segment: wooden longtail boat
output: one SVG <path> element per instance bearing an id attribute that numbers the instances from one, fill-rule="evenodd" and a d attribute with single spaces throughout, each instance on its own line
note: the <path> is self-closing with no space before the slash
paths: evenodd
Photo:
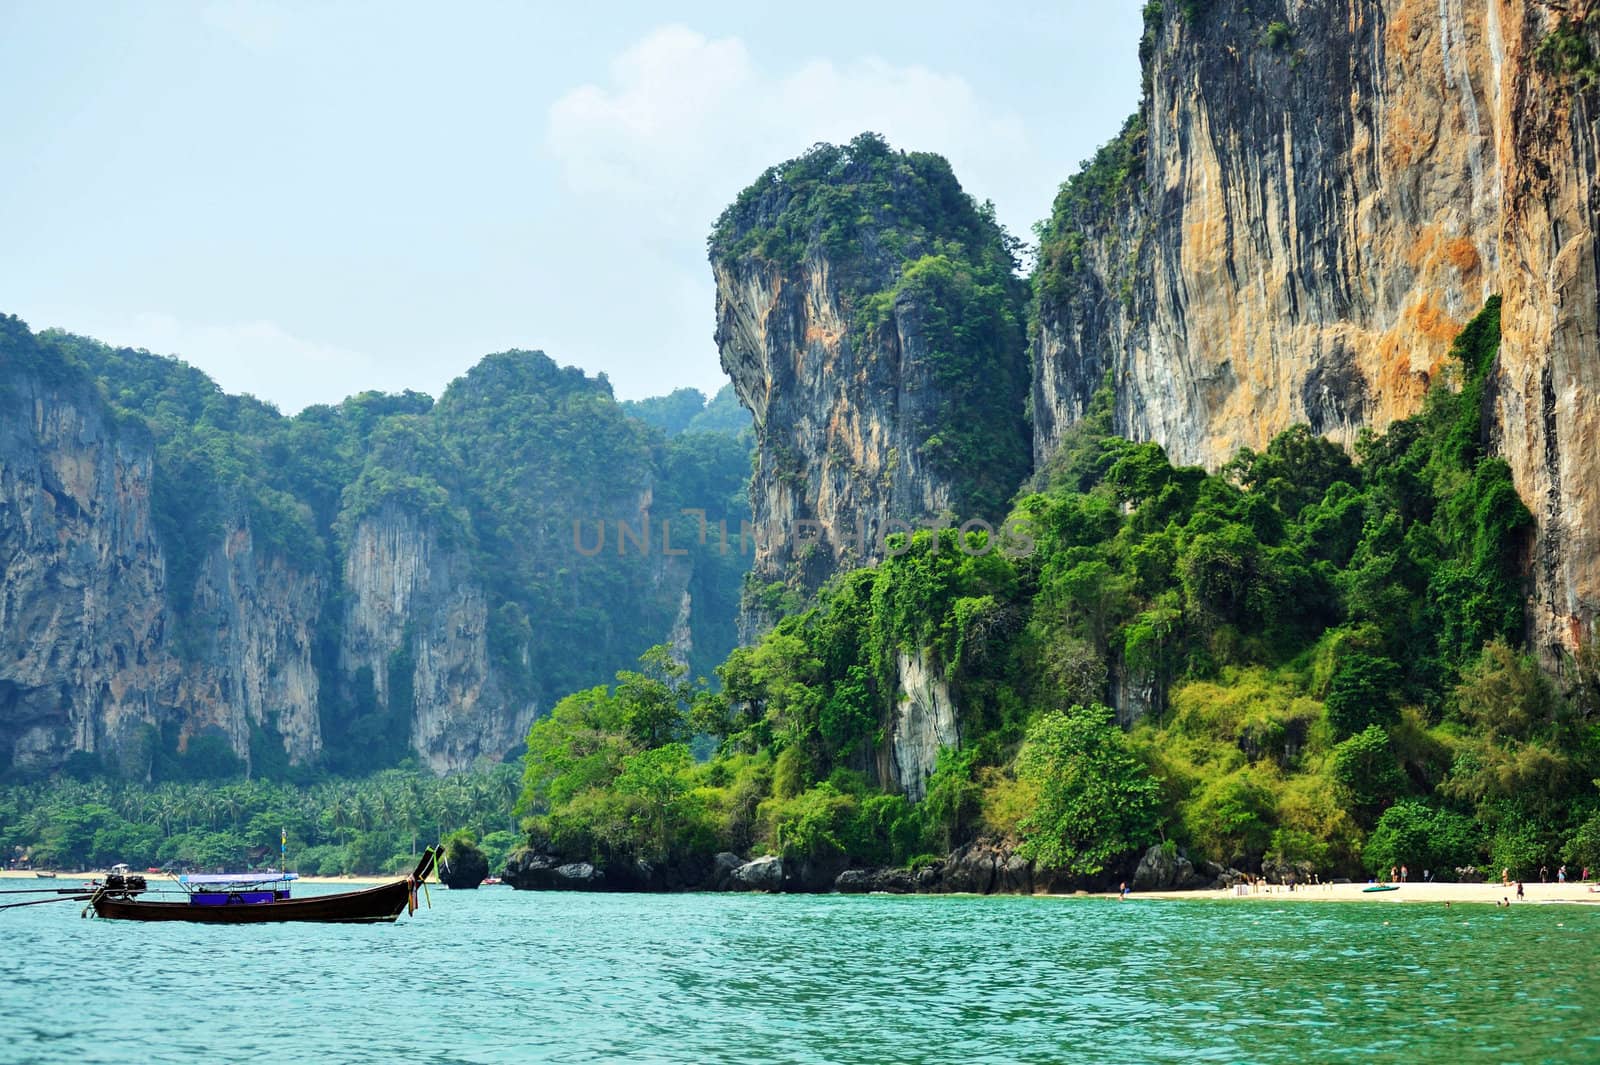
<path id="1" fill-rule="evenodd" d="M 179 882 L 190 894 L 185 902 L 148 902 L 137 897 L 148 889 L 143 877 L 123 874 L 110 876 L 88 900 L 97 917 L 128 920 L 216 923 L 253 923 L 295 921 L 335 923 L 393 923 L 402 911 L 416 912 L 416 891 L 433 869 L 438 853 L 429 847 L 410 876 L 362 890 L 296 899 L 290 898 L 288 886 L 294 874 L 185 877 Z"/>

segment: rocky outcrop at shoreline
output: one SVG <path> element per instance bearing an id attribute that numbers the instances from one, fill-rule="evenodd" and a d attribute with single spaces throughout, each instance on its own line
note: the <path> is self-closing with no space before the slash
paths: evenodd
<path id="1" fill-rule="evenodd" d="M 979 840 L 959 847 L 944 858 L 914 867 L 855 867 L 843 862 L 807 861 L 765 854 L 748 859 L 728 851 L 659 865 L 637 860 L 606 863 L 558 853 L 548 842 L 519 849 L 509 856 L 501 879 L 517 890 L 648 892 L 707 891 L 800 894 L 1058 894 L 1116 890 L 1122 883 L 1140 892 L 1227 890 L 1240 883 L 1311 884 L 1314 872 L 1307 864 L 1267 862 L 1249 872 L 1188 856 L 1182 849 L 1159 843 L 1150 847 L 1134 862 L 1091 879 L 1044 867 L 1019 855 L 1005 841 Z"/>
<path id="2" fill-rule="evenodd" d="M 636 891 L 641 892 L 710 891 L 803 894 L 1051 894 L 1110 889 L 1129 879 L 1141 890 L 1181 890 L 1226 887 L 1247 877 L 1245 873 L 1206 862 L 1197 868 L 1180 850 L 1170 854 L 1158 845 L 1143 855 L 1134 873 L 1116 869 L 1094 879 L 1074 876 L 1026 860 L 1004 842 L 983 840 L 961 846 L 943 859 L 914 868 L 849 866 L 843 862 L 809 861 L 764 854 L 748 860 L 730 852 L 661 865 L 636 860 L 601 863 L 558 853 L 547 845 L 519 849 L 509 856 L 501 879 L 518 890 Z"/>
<path id="3" fill-rule="evenodd" d="M 473 844 L 459 844 L 452 847 L 439 868 L 440 879 L 448 887 L 456 890 L 477 889 L 489 874 L 489 866 L 486 856 Z"/>

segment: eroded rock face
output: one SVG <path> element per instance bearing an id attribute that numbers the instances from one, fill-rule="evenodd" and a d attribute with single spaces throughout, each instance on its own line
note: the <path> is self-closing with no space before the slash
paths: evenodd
<path id="1" fill-rule="evenodd" d="M 1082 255 L 1041 298 L 1033 387 L 1035 462 L 1045 462 L 1108 374 L 1114 385 L 1116 431 L 1163 444 L 1175 461 L 1218 467 L 1243 446 L 1258 448 L 1297 421 L 1348 444 L 1363 426 L 1381 427 L 1417 411 L 1459 328 L 1496 292 L 1504 294 L 1495 415 L 1500 448 L 1540 526 L 1534 561 L 1536 637 L 1543 647 L 1571 643 L 1599 604 L 1600 420 L 1595 231 L 1600 215 L 1600 133 L 1592 98 L 1572 93 L 1539 68 L 1532 53 L 1564 9 L 1544 2 L 1425 0 L 1216 1 L 1191 18 L 1170 9 L 1147 43 L 1147 95 L 1128 144 L 1143 170 L 1079 215 Z"/>
<path id="2" fill-rule="evenodd" d="M 1496 411 L 1500 449 L 1511 465 L 1519 491 L 1538 520 L 1539 536 L 1534 548 L 1535 634 L 1542 649 L 1573 645 L 1584 633 L 1593 634 L 1600 603 L 1600 321 L 1600 116 L 1596 96 L 1572 93 L 1532 68 L 1529 57 L 1553 22 L 1556 4 L 1490 4 L 1501 38 L 1493 58 L 1501 76 L 1493 129 L 1501 170 L 1498 290 L 1502 292 L 1502 344 L 1497 370 Z"/>
<path id="3" fill-rule="evenodd" d="M 742 404 L 751 411 L 760 454 L 751 487 L 754 536 L 753 575 L 763 586 L 781 583 L 803 600 L 834 572 L 881 558 L 885 536 L 940 521 L 1001 520 L 1009 494 L 1027 473 L 1025 344 L 1020 326 L 1026 300 L 1001 233 L 964 194 L 943 159 L 897 152 L 866 134 L 843 147 L 824 146 L 764 174 L 719 221 L 711 243 L 720 358 Z M 776 620 L 773 604 L 747 601 L 742 634 L 747 640 Z"/>
<path id="4" fill-rule="evenodd" d="M 280 736 L 291 761 L 306 761 L 319 751 L 318 680 L 311 656 L 323 588 L 315 569 L 256 552 L 249 526 L 238 518 L 202 561 L 189 597 L 191 617 L 180 632 L 151 511 L 153 460 L 150 440 L 126 426 L 113 431 L 97 397 L 82 386 L 50 385 L 31 375 L 10 374 L 0 395 L 0 557 L 7 559 L 0 583 L 0 658 L 0 758 L 6 765 L 55 767 L 75 750 L 100 755 L 109 767 L 136 777 L 146 774 L 161 725 L 176 724 L 179 743 L 204 730 L 223 734 L 238 756 L 249 760 L 253 727 Z"/>
<path id="5" fill-rule="evenodd" d="M 132 745 L 145 725 L 155 726 L 172 700 L 178 665 L 168 651 L 164 563 L 149 511 L 153 460 L 147 441 L 113 434 L 98 404 L 86 393 L 53 387 L 28 375 L 9 374 L 0 393 L 0 648 L 0 760 L 4 765 L 54 767 L 73 751 L 114 752 Z"/>
<path id="6" fill-rule="evenodd" d="M 151 511 L 153 460 L 150 440 L 126 426 L 112 431 L 97 397 L 81 386 L 49 386 L 32 376 L 12 374 L 0 404 L 0 552 L 7 560 L 0 582 L 0 645 L 19 650 L 0 661 L 0 757 L 7 765 L 55 767 L 76 750 L 96 754 L 127 775 L 143 776 L 163 726 L 173 726 L 180 745 L 201 732 L 224 736 L 237 755 L 249 760 L 253 733 L 261 729 L 297 763 L 313 760 L 323 747 L 314 641 L 329 590 L 315 560 L 293 560 L 259 550 L 246 520 L 237 516 L 196 567 L 181 623 Z M 522 740 L 534 712 L 533 704 L 512 708 L 494 686 L 488 667 L 486 602 L 462 551 L 440 549 L 428 528 L 393 509 L 359 525 L 346 563 L 347 616 L 342 668 L 370 666 L 381 697 L 386 695 L 389 656 L 404 643 L 413 663 L 412 743 L 436 771 L 463 768 L 482 755 L 498 756 Z"/>
<path id="7" fill-rule="evenodd" d="M 928 778 L 934 770 L 940 750 L 944 748 L 959 749 L 960 737 L 957 708 L 947 680 L 932 664 L 927 650 L 912 654 L 901 651 L 897 661 L 900 697 L 894 711 L 879 776 L 915 802 L 925 797 Z"/>
<path id="8" fill-rule="evenodd" d="M 445 456 L 420 457 L 413 437 L 401 433 L 361 476 L 394 467 L 451 483 L 449 513 L 441 517 L 410 496 L 360 492 L 357 506 L 282 470 L 302 499 L 269 484 L 189 475 L 185 447 L 156 447 L 141 398 L 126 409 L 105 397 L 103 381 L 116 390 L 125 357 L 136 375 L 174 372 L 152 356 L 107 350 L 87 340 L 36 335 L 15 317 L 0 315 L 0 735 L 0 767 L 55 768 L 80 753 L 129 778 L 144 778 L 175 743 L 182 753 L 197 736 L 225 741 L 239 757 L 281 769 L 276 743 L 293 764 L 328 759 L 338 769 L 355 769 L 411 746 L 437 772 L 520 751 L 536 708 L 581 685 L 585 670 L 627 660 L 664 636 L 679 660 L 701 669 L 729 637 L 736 565 L 700 548 L 677 503 L 707 503 L 700 532 L 727 524 L 717 504 L 734 482 L 723 453 L 714 478 L 674 479 L 647 432 L 616 408 L 607 385 L 527 351 L 491 356 L 448 392 L 450 417 L 474 428 L 462 438 L 493 447 L 498 439 L 472 436 L 522 404 L 578 403 L 577 426 L 599 419 L 605 476 L 576 475 L 597 461 L 537 419 L 516 432 L 538 446 L 520 452 L 521 473 L 552 473 L 518 480 L 510 497 L 474 482 Z M 499 506 L 525 506 L 524 519 L 488 563 L 479 526 L 460 520 L 471 506 L 493 534 Z M 572 611 L 585 611 L 595 662 L 550 653 Z M 570 514 L 585 515 L 613 534 L 604 558 L 578 544 Z M 671 540 L 663 515 L 649 516 L 657 487 L 686 491 L 692 486 L 718 498 L 678 499 L 660 509 L 680 518 Z M 368 418 L 356 405 L 329 417 L 371 443 Z M 427 397 L 410 396 L 378 420 L 431 405 Z M 618 542 L 623 524 L 640 532 L 627 552 Z M 382 727 L 382 750 L 365 752 L 375 727 Z M 485 573 L 511 577 L 506 588 L 487 586 Z M 322 472 L 353 474 L 341 460 Z"/>
<path id="9" fill-rule="evenodd" d="M 364 667 L 371 669 L 377 697 L 387 705 L 391 697 L 389 663 L 398 650 L 412 665 L 411 745 L 435 772 L 464 769 L 480 756 L 499 756 L 524 738 L 537 709 L 532 702 L 517 706 L 492 674 L 489 660 L 487 599 L 464 548 L 442 543 L 435 529 L 403 508 L 391 504 L 357 524 L 345 562 L 347 607 L 340 658 L 341 671 L 347 676 Z"/>
<path id="10" fill-rule="evenodd" d="M 796 587 L 814 591 L 831 573 L 876 559 L 879 540 L 895 528 L 921 528 L 928 519 L 956 511 L 957 500 L 949 479 L 932 474 L 922 456 L 922 438 L 913 428 L 932 416 L 929 407 L 938 400 L 912 317 L 870 344 L 852 335 L 849 312 L 830 278 L 830 263 L 819 254 L 792 275 L 758 259 L 713 263 L 718 293 L 718 342 L 724 366 L 755 423 L 760 453 L 751 488 L 755 532 L 752 571 L 766 581 L 791 578 Z M 761 630 L 771 620 L 753 617 L 746 621 L 746 634 Z"/>
<path id="11" fill-rule="evenodd" d="M 319 678 L 313 662 L 314 642 L 322 605 L 323 581 L 315 571 L 302 572 L 280 557 L 257 554 L 249 527 L 240 523 L 212 551 L 202 565 L 191 602 L 193 641 L 199 642 L 198 661 L 183 671 L 177 704 L 185 709 L 183 728 L 189 735 L 213 727 L 225 734 L 235 751 L 246 757 L 250 749 L 250 726 L 264 727 L 279 736 L 292 762 L 310 761 L 321 749 L 322 741 L 318 711 Z"/>

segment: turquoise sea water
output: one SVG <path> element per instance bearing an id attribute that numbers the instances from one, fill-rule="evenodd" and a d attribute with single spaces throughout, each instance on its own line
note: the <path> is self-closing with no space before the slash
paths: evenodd
<path id="1" fill-rule="evenodd" d="M 1416 905 L 938 897 L 599 896 L 432 889 L 432 907 L 393 926 L 188 926 L 81 920 L 73 902 L 0 912 L 7 975 L 0 984 L 0 1063 L 245 1062 L 270 1058 L 299 1062 L 960 1062 L 1319 1061 L 1580 1062 L 1600 1060 L 1600 908 L 1526 905 L 1512 908 Z"/>

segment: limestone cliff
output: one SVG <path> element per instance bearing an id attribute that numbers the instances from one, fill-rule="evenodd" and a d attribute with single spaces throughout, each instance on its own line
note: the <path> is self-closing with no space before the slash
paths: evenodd
<path id="1" fill-rule="evenodd" d="M 959 714 L 948 680 L 938 671 L 930 652 L 925 650 L 914 654 L 900 652 L 897 657 L 897 698 L 884 746 L 879 758 L 879 775 L 886 785 L 902 792 L 913 801 L 920 801 L 926 794 L 927 781 L 936 766 L 939 753 L 944 748 L 960 749 Z"/>
<path id="2" fill-rule="evenodd" d="M 219 732 L 242 759 L 250 758 L 253 727 L 280 737 L 291 760 L 304 761 L 319 750 L 318 681 L 310 656 L 321 596 L 319 579 L 277 558 L 256 555 L 248 525 L 239 524 L 205 557 L 192 593 L 191 617 L 181 626 L 174 614 L 163 550 L 151 515 L 152 443 L 138 427 L 114 423 L 91 385 L 66 373 L 46 374 L 7 360 L 0 405 L 0 648 L 0 766 L 52 768 L 74 751 L 97 755 L 110 767 L 137 776 L 148 772 L 153 742 L 165 728 L 181 746 L 200 732 Z"/>
<path id="3" fill-rule="evenodd" d="M 624 414 L 605 382 L 531 352 L 491 356 L 435 405 L 428 396 L 366 394 L 289 419 L 251 398 L 227 396 L 204 375 L 178 361 L 56 333 L 35 335 L 15 317 L 0 317 L 0 772 L 52 770 L 73 759 L 135 778 L 233 773 L 235 756 L 255 771 L 282 772 L 286 764 L 319 763 L 339 772 L 368 772 L 415 754 L 434 771 L 456 770 L 519 748 L 537 708 L 633 664 L 644 648 L 664 640 L 700 675 L 729 650 L 743 559 L 711 530 L 738 525 L 736 494 L 748 469 L 748 444 L 733 433 L 682 432 L 669 439 Z M 584 545 L 605 532 L 604 551 Z"/>
<path id="4" fill-rule="evenodd" d="M 435 772 L 465 768 L 478 756 L 497 756 L 521 742 L 537 708 L 532 700 L 515 700 L 489 668 L 487 597 L 463 548 L 442 542 L 436 528 L 396 505 L 390 504 L 358 523 L 345 558 L 346 613 L 340 650 L 340 669 L 348 677 L 364 667 L 371 670 L 378 700 L 410 721 L 411 746 Z M 392 662 L 406 669 L 411 705 L 397 708 Z"/>
<path id="5" fill-rule="evenodd" d="M 748 261 L 715 265 L 719 302 L 719 341 L 725 365 L 754 416 L 761 450 L 751 492 L 755 521 L 755 572 L 768 581 L 795 576 L 797 585 L 811 591 L 836 570 L 869 561 L 892 519 L 920 528 L 925 520 L 955 511 L 952 483 L 929 472 L 913 429 L 930 394 L 926 366 L 918 364 L 914 333 L 908 358 L 899 328 L 872 347 L 853 343 L 845 297 L 830 283 L 828 262 L 819 256 L 808 261 L 797 277 L 768 264 Z"/>
<path id="6" fill-rule="evenodd" d="M 1020 293 L 1011 274 L 1012 259 L 998 227 L 962 193 L 942 158 L 892 152 L 880 139 L 863 135 L 846 147 L 823 146 L 762 176 L 723 216 L 712 239 L 711 259 L 717 287 L 717 344 L 740 400 L 753 414 L 760 455 L 751 488 L 755 537 L 753 573 L 757 583 L 807 595 L 833 572 L 879 557 L 883 536 L 939 520 L 997 519 L 1027 467 Z M 748 603 L 746 636 L 771 621 L 775 603 Z"/>
<path id="7" fill-rule="evenodd" d="M 147 441 L 117 433 L 83 383 L 50 381 L 8 362 L 0 402 L 0 649 L 0 766 L 53 767 L 73 751 L 132 750 L 144 726 L 154 725 L 169 702 L 177 667 L 167 649 L 164 565 L 148 508 L 153 465 Z"/>
<path id="8" fill-rule="evenodd" d="M 192 632 L 175 704 L 182 734 L 191 735 L 211 727 L 221 730 L 240 757 L 250 758 L 252 726 L 279 740 L 290 760 L 301 764 L 314 758 L 322 746 L 319 704 L 320 679 L 313 660 L 315 636 L 323 605 L 323 580 L 314 568 L 308 571 L 275 554 L 257 552 L 250 527 L 241 521 L 207 554 L 191 597 L 188 624 Z"/>
<path id="9" fill-rule="evenodd" d="M 1493 292 L 1504 294 L 1503 335 L 1493 421 L 1521 493 L 1541 520 L 1535 567 L 1536 637 L 1544 647 L 1569 642 L 1600 601 L 1600 559 L 1593 532 L 1600 517 L 1600 412 L 1596 320 L 1597 119 L 1594 100 L 1547 70 L 1538 53 L 1566 10 L 1546 3 L 1397 0 L 1214 0 L 1185 6 L 1152 4 L 1144 45 L 1146 92 L 1139 114 L 1087 171 L 1063 187 L 1041 251 L 1032 399 L 1035 461 L 1041 465 L 1108 375 L 1114 385 L 1116 430 L 1163 444 L 1175 460 L 1217 467 L 1242 446 L 1257 448 L 1297 421 L 1343 442 L 1414 412 L 1442 372 L 1451 337 Z"/>

